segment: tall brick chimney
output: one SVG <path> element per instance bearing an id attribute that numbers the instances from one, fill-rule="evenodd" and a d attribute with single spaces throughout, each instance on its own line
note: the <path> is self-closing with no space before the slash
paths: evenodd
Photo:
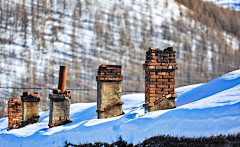
<path id="1" fill-rule="evenodd" d="M 173 47 L 169 47 L 163 50 L 158 49 L 154 47 L 150 47 L 148 51 L 146 53 L 146 60 L 144 65 L 143 63 L 143 70 L 145 70 L 145 102 L 144 106 L 145 108 L 145 112 L 149 112 L 153 111 L 167 109 L 176 107 L 175 106 L 175 99 L 177 96 L 177 94 L 175 94 L 175 69 L 178 69 L 178 65 L 176 62 L 176 52 Z"/>

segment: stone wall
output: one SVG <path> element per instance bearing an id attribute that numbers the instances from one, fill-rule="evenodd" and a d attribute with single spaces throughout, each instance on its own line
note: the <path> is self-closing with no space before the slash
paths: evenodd
<path id="1" fill-rule="evenodd" d="M 170 47 L 163 50 L 158 49 L 154 47 L 150 47 L 148 51 L 146 53 L 146 60 L 144 65 L 143 63 L 143 68 L 145 71 L 145 101 L 146 103 L 144 105 L 146 113 L 147 112 L 172 108 L 176 107 L 175 106 L 175 99 L 177 96 L 175 93 L 175 69 L 178 69 L 178 65 L 176 62 L 176 56 L 175 54 L 176 52 L 173 47 Z"/>
<path id="2" fill-rule="evenodd" d="M 121 74 L 121 68 L 123 68 L 119 65 L 101 65 L 98 70 L 98 74 L 96 78 L 97 82 L 97 108 L 98 118 L 108 118 L 117 116 L 123 114 L 122 107 L 123 102 L 121 101 L 122 89 L 122 85 L 121 81 L 123 80 L 123 76 Z"/>
<path id="3" fill-rule="evenodd" d="M 22 123 L 22 101 L 19 100 L 15 98 L 9 98 L 8 105 L 8 127 L 9 129 L 7 130 L 15 129 L 20 127 Z"/>

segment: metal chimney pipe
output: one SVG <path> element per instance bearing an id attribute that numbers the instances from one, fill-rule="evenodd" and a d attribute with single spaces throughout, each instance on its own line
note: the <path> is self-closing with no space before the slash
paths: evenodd
<path id="1" fill-rule="evenodd" d="M 59 77 L 58 89 L 62 90 L 61 91 L 61 92 L 65 92 L 66 78 L 66 72 L 67 68 L 64 66 L 60 66 Z"/>

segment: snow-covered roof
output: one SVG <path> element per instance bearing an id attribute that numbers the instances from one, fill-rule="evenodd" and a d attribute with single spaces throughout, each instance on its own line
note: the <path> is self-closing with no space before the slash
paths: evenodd
<path id="1" fill-rule="evenodd" d="M 7 131 L 8 119 L 6 118 L 0 119 L 0 146 L 56 146 L 64 146 L 66 141 L 77 144 L 83 143 L 104 142 L 110 143 L 118 141 L 121 138 L 129 143 L 137 144 L 153 136 L 162 135 L 193 137 L 210 136 L 223 134 L 235 134 L 240 132 L 240 70 L 236 70 L 205 84 L 200 84 L 177 88 L 176 93 L 180 95 L 176 101 L 177 108 L 173 109 L 156 111 L 144 114 L 144 109 L 142 105 L 144 102 L 144 93 L 125 95 L 121 98 L 125 103 L 123 106 L 124 115 L 106 119 L 97 119 L 96 107 L 96 103 L 79 103 L 71 105 L 71 118 L 74 122 L 64 125 L 48 129 L 49 110 L 41 113 L 39 123 L 27 126 L 23 128 Z"/>

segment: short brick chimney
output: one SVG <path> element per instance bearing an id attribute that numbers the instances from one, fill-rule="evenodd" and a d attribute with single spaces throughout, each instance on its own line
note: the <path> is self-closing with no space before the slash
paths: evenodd
<path id="1" fill-rule="evenodd" d="M 9 98 L 8 105 L 8 127 L 9 129 L 7 130 L 15 129 L 21 127 L 22 123 L 22 101 L 19 100 L 15 98 L 10 97 L 12 98 Z"/>

